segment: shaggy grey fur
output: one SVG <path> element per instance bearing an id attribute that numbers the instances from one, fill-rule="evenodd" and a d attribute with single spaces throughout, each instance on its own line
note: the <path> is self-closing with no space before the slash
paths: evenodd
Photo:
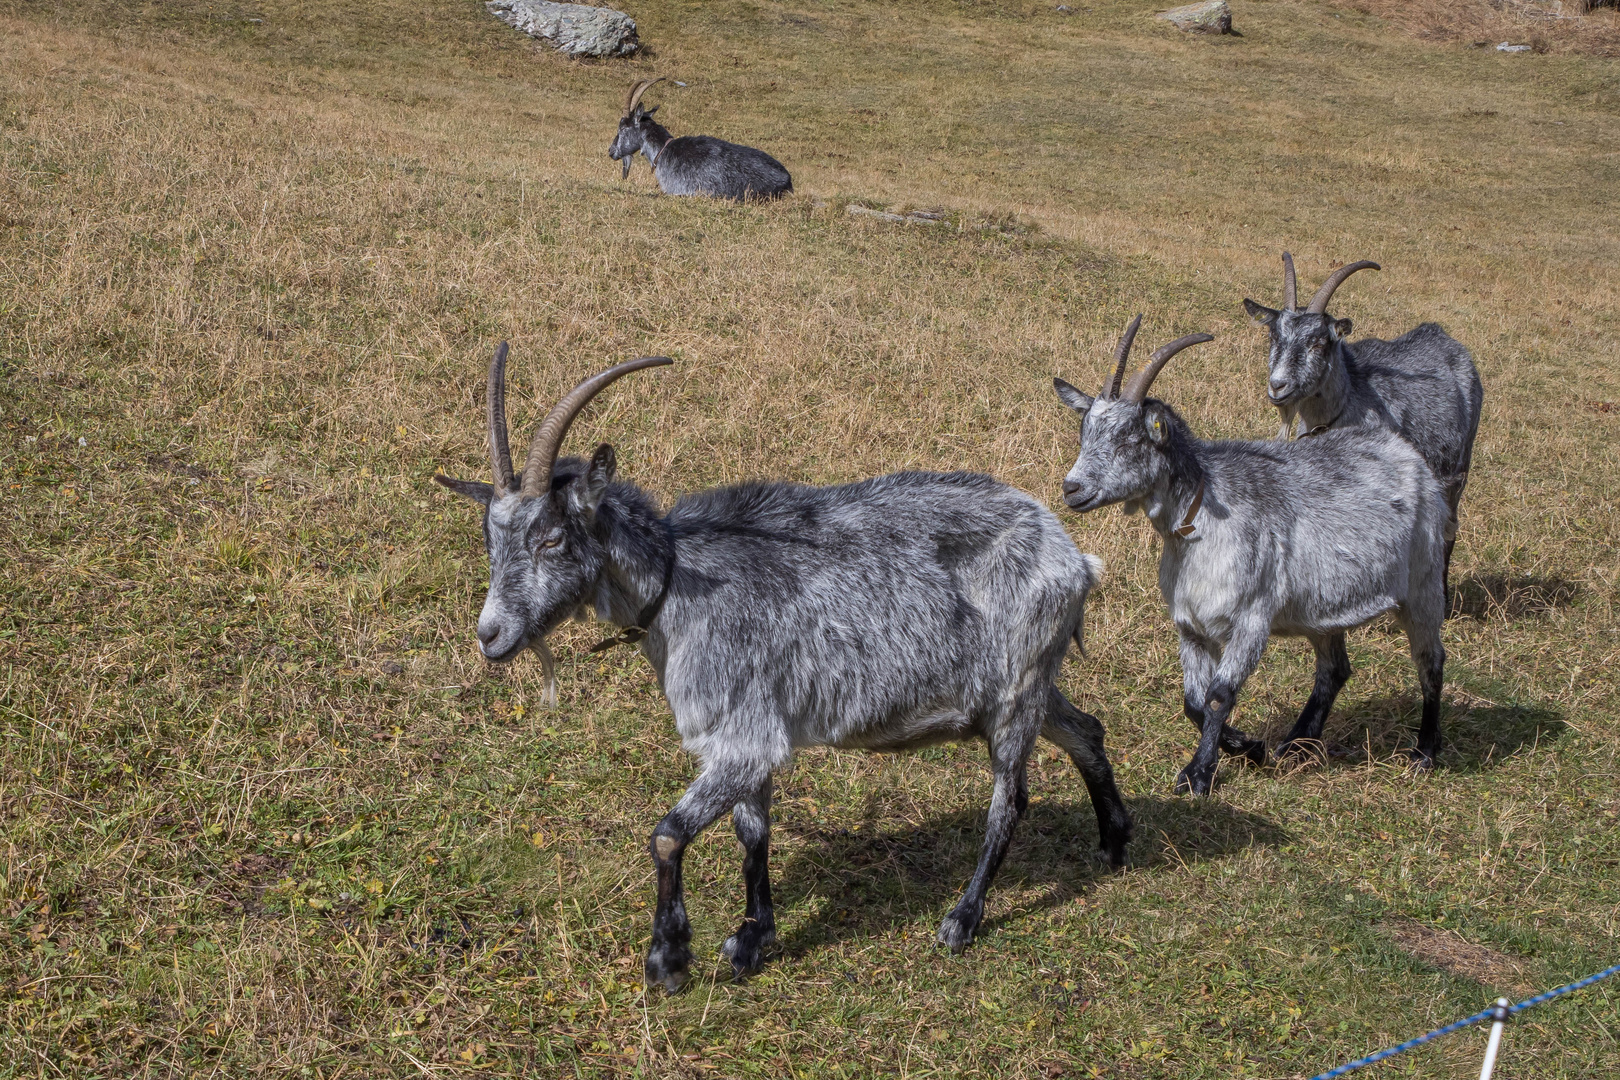
<path id="1" fill-rule="evenodd" d="M 1313 644 L 1318 657 L 1316 685 L 1280 753 L 1293 752 L 1302 740 L 1314 740 L 1350 670 L 1344 647 L 1344 633 L 1390 610 L 1407 633 L 1425 698 L 1417 760 L 1430 766 L 1439 748 L 1438 712 L 1444 657 L 1440 636 L 1443 614 L 1442 564 L 1448 514 L 1443 493 L 1423 459 L 1406 442 L 1385 430 L 1331 431 L 1297 442 L 1205 442 L 1196 438 L 1172 408 L 1157 399 L 1091 398 L 1062 380 L 1054 380 L 1059 399 L 1083 415 L 1080 453 L 1063 486 L 1065 502 L 1082 513 L 1116 503 L 1144 511 L 1163 540 L 1158 582 L 1181 640 L 1185 713 L 1202 732 L 1198 751 L 1178 777 L 1177 790 L 1207 795 L 1212 786 L 1219 749 L 1263 763 L 1265 746 L 1225 723 L 1272 634 L 1303 636 Z M 1179 531 L 1196 504 L 1188 536 Z"/>
<path id="2" fill-rule="evenodd" d="M 1054 685 L 1069 644 L 1080 640 L 1085 600 L 1102 571 L 1099 561 L 1078 551 L 1054 516 L 1032 498 L 981 474 L 902 473 L 833 488 L 762 482 L 685 496 L 664 516 L 639 488 L 615 481 L 614 451 L 604 444 L 589 461 L 558 460 L 548 494 L 494 498 L 490 485 L 444 479 L 443 484 L 486 505 L 484 528 L 493 578 L 477 631 L 486 657 L 510 661 L 568 618 L 592 608 L 603 621 L 632 627 L 669 582 L 665 599 L 640 646 L 658 673 L 684 747 L 700 761 L 700 774 L 651 836 L 659 896 L 645 972 L 646 982 L 677 990 L 688 978 L 690 930 L 681 883 L 682 852 L 701 830 L 729 811 L 745 851 L 746 919 L 724 948 L 738 977 L 757 968 L 774 934 L 767 865 L 771 774 L 800 747 L 818 745 L 896 751 L 949 740 L 983 739 L 989 747 L 994 789 L 982 857 L 965 893 L 940 927 L 939 940 L 956 950 L 971 942 L 982 916 L 985 893 L 1027 802 L 1025 762 L 1038 735 L 1065 749 L 1082 772 L 1098 815 L 1101 850 L 1112 864 L 1121 864 L 1132 827 L 1104 752 L 1102 725 L 1067 701 Z"/>
<path id="3" fill-rule="evenodd" d="M 628 176 L 630 162 L 638 151 L 648 159 L 661 190 L 668 195 L 705 195 L 736 200 L 780 197 L 793 191 L 791 175 L 781 163 L 764 151 L 709 136 L 674 136 L 651 116 L 658 108 L 647 110 L 636 104 L 628 117 L 623 117 L 608 153 L 613 160 L 624 162 L 623 176 Z"/>
<path id="4" fill-rule="evenodd" d="M 1299 435 L 1332 428 L 1372 427 L 1395 431 L 1418 450 L 1444 488 L 1451 526 L 1444 556 L 1448 566 L 1455 535 L 1458 506 L 1467 479 L 1482 407 L 1483 387 L 1469 351 L 1433 322 L 1423 324 L 1392 341 L 1370 338 L 1350 344 L 1351 319 L 1336 319 L 1325 312 L 1268 308 L 1245 298 L 1246 312 L 1270 329 L 1268 400 L 1282 412 L 1285 428 L 1296 424 Z"/>

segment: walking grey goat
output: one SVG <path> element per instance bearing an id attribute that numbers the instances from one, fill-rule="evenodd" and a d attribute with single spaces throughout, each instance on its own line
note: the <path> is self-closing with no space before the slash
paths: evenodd
<path id="1" fill-rule="evenodd" d="M 1444 561 L 1449 568 L 1461 495 L 1466 484 L 1482 406 L 1483 386 L 1468 350 L 1434 323 L 1424 323 L 1393 341 L 1370 338 L 1350 344 L 1351 320 L 1330 317 L 1325 308 L 1336 290 L 1353 272 L 1381 267 L 1370 260 L 1351 263 L 1334 271 L 1303 310 L 1297 306 L 1295 271 L 1291 254 L 1284 252 L 1284 307 L 1276 311 L 1245 298 L 1244 306 L 1250 316 L 1270 328 L 1269 399 L 1282 413 L 1285 432 L 1297 423 L 1297 434 L 1310 435 L 1333 428 L 1376 426 L 1397 432 L 1419 451 L 1443 487 L 1450 514 Z"/>
<path id="2" fill-rule="evenodd" d="M 1300 749 L 1299 740 L 1317 739 L 1335 698 L 1351 673 L 1344 633 L 1390 610 L 1407 634 L 1422 689 L 1423 711 L 1416 756 L 1419 765 L 1431 768 L 1440 745 L 1438 722 L 1445 653 L 1440 638 L 1444 609 L 1442 564 L 1447 518 L 1443 493 L 1428 467 L 1408 443 L 1386 430 L 1331 430 L 1315 438 L 1291 442 L 1205 442 L 1196 438 L 1171 406 L 1146 396 L 1159 372 L 1176 352 L 1212 337 L 1194 334 L 1162 347 L 1121 392 L 1127 358 L 1141 320 L 1139 314 L 1119 341 L 1113 378 L 1094 399 L 1058 378 L 1053 384 L 1061 401 L 1083 415 L 1080 455 L 1062 484 L 1066 504 L 1083 513 L 1119 502 L 1145 513 L 1163 540 L 1158 583 L 1180 637 L 1185 713 L 1202 734 L 1195 756 L 1178 777 L 1177 790 L 1206 795 L 1212 786 L 1219 749 L 1264 763 L 1265 745 L 1225 723 L 1272 634 L 1305 636 L 1317 652 L 1314 688 L 1279 754 Z"/>
<path id="3" fill-rule="evenodd" d="M 706 195 L 737 200 L 780 197 L 793 191 L 791 176 L 781 163 L 764 151 L 708 136 L 674 136 L 652 117 L 658 107 L 644 109 L 640 102 L 642 95 L 662 78 L 633 83 L 609 155 L 614 160 L 623 162 L 622 178 L 627 178 L 634 155 L 639 151 L 647 158 L 661 190 L 668 195 Z"/>
<path id="4" fill-rule="evenodd" d="M 1067 701 L 1054 684 L 1069 644 L 1081 640 L 1085 599 L 1102 571 L 1099 561 L 1078 551 L 1055 517 L 1031 497 L 981 474 L 900 473 L 833 488 L 758 482 L 684 496 L 663 516 L 642 489 L 615 480 L 615 452 L 604 443 L 588 461 L 556 457 L 570 422 L 597 392 L 626 373 L 671 361 L 651 356 L 618 364 L 582 382 L 552 409 L 538 428 L 521 477 L 513 475 L 504 422 L 504 342 L 490 369 L 487 394 L 493 485 L 435 476 L 442 485 L 482 503 L 492 582 L 477 627 L 483 655 L 502 663 L 533 647 L 549 662 L 543 639 L 560 623 L 587 610 L 625 630 L 607 642 L 638 643 L 657 673 L 685 748 L 700 761 L 700 774 L 650 837 L 658 884 L 646 981 L 674 991 L 688 976 L 690 928 L 682 890 L 682 853 L 703 828 L 730 811 L 745 853 L 746 919 L 723 948 L 737 977 L 757 968 L 775 933 L 767 868 L 772 773 L 800 747 L 821 745 L 892 752 L 949 740 L 986 740 L 994 783 L 982 855 L 966 891 L 939 928 L 940 941 L 958 950 L 970 943 L 981 920 L 985 894 L 1027 804 L 1026 761 L 1039 734 L 1063 748 L 1079 768 L 1097 813 L 1101 851 L 1118 866 L 1133 828 L 1105 754 L 1102 724 Z"/>

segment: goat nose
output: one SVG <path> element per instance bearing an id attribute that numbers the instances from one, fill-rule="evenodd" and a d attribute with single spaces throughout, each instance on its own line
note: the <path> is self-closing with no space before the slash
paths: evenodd
<path id="1" fill-rule="evenodd" d="M 1080 484 L 1071 480 L 1064 480 L 1062 487 L 1062 491 L 1065 496 L 1069 496 L 1074 494 L 1080 490 Z"/>
<path id="2" fill-rule="evenodd" d="M 487 648 L 500 637 L 500 628 L 495 626 L 485 627 L 480 625 L 477 631 L 477 635 L 483 646 Z"/>
<path id="3" fill-rule="evenodd" d="M 1287 380 L 1271 379 L 1269 383 L 1270 390 L 1273 397 L 1279 397 L 1287 391 L 1289 384 Z"/>

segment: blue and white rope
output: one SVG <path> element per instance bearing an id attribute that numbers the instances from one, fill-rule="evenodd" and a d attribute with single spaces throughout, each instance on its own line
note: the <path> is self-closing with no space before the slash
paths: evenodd
<path id="1" fill-rule="evenodd" d="M 1491 1019 L 1497 1008 L 1493 1006 L 1471 1016 L 1425 1034 L 1394 1047 L 1383 1050 L 1315 1076 L 1310 1080 L 1331 1080 L 1361 1068 L 1387 1059 L 1469 1026 Z M 1620 963 L 1577 981 L 1533 997 L 1510 1007 L 1507 1011 L 1511 1015 L 1591 985 L 1606 978 L 1620 973 Z"/>

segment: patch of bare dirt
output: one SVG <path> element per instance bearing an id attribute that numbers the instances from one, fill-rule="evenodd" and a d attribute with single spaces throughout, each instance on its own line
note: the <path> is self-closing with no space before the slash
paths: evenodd
<path id="1" fill-rule="evenodd" d="M 1464 939 L 1455 932 L 1402 920 L 1390 926 L 1391 937 L 1400 948 L 1419 962 L 1450 974 L 1471 979 L 1492 990 L 1507 990 L 1520 995 L 1532 993 L 1536 987 L 1531 977 L 1529 961 Z"/>

